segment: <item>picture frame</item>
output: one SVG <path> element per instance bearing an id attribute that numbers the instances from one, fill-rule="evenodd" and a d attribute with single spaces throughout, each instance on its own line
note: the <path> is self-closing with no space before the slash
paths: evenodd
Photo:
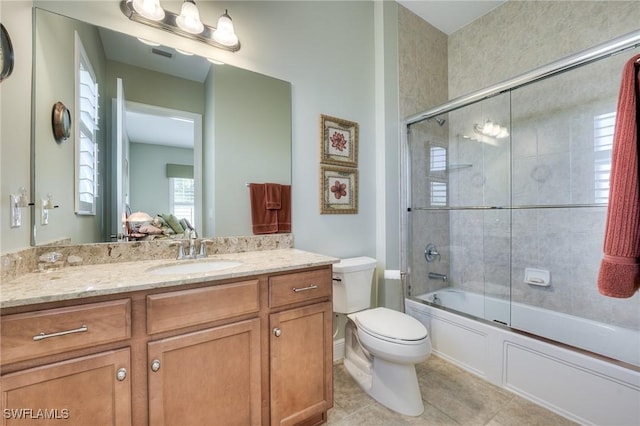
<path id="1" fill-rule="evenodd" d="M 320 128 L 321 152 L 321 163 L 339 165 L 345 167 L 357 167 L 358 141 L 358 123 L 351 121 L 325 115 L 321 113 Z"/>
<path id="2" fill-rule="evenodd" d="M 351 168 L 345 168 L 325 165 L 321 165 L 320 170 L 320 214 L 358 214 L 358 170 Z"/>

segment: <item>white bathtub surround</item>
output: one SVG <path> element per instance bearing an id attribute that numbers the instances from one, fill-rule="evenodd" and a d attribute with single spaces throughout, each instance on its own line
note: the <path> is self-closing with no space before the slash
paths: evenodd
<path id="1" fill-rule="evenodd" d="M 466 317 L 413 300 L 406 299 L 407 313 L 420 320 L 427 328 L 431 337 L 434 353 L 496 385 L 500 386 L 572 420 L 582 424 L 605 425 L 636 425 L 640 416 L 640 369 L 626 368 L 611 362 L 500 327 Z M 436 292 L 441 302 L 448 299 L 469 300 L 476 296 L 469 293 L 455 294 L 442 290 Z M 556 326 L 567 318 L 555 318 Z M 492 303 L 487 303 L 487 312 L 491 310 Z M 461 305 L 450 308 L 460 310 Z M 434 297 L 429 293 L 425 298 Z M 497 310 L 499 315 L 505 312 Z M 488 320 L 492 315 L 485 316 Z"/>
<path id="2" fill-rule="evenodd" d="M 520 303 L 511 302 L 507 299 L 501 299 L 453 289 L 442 289 L 416 298 L 432 302 L 436 298 L 436 304 L 476 317 L 510 326 L 516 329 L 602 355 L 640 367 L 640 331 L 620 327 Z"/>

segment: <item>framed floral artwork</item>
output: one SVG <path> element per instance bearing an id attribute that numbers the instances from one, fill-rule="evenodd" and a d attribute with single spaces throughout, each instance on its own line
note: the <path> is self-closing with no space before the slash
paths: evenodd
<path id="1" fill-rule="evenodd" d="M 358 211 L 358 170 L 356 169 L 335 167 L 331 166 L 321 165 L 321 187 L 320 214 L 356 214 Z"/>
<path id="2" fill-rule="evenodd" d="M 329 116 L 323 114 L 321 117 L 321 163 L 340 165 L 346 167 L 357 167 L 358 137 L 358 123 Z"/>

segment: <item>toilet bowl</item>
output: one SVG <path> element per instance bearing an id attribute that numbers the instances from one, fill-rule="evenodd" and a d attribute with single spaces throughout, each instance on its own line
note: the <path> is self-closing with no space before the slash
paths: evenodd
<path id="1" fill-rule="evenodd" d="M 348 372 L 367 393 L 383 405 L 402 414 L 418 417 L 424 410 L 414 364 L 425 361 L 431 353 L 431 342 L 426 328 L 418 320 L 403 313 L 382 307 L 369 309 L 370 301 L 371 282 L 375 265 L 375 259 L 362 257 L 343 260 L 334 266 L 334 312 L 347 314 L 348 320 L 345 329 L 345 352 L 344 365 Z"/>

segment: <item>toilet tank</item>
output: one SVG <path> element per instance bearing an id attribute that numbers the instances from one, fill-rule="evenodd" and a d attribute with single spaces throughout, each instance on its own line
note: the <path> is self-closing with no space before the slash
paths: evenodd
<path id="1" fill-rule="evenodd" d="M 368 257 L 357 257 L 353 258 L 342 259 L 339 263 L 333 265 L 333 312 L 347 314 L 370 308 L 372 281 L 373 274 L 376 264 L 376 260 Z"/>

